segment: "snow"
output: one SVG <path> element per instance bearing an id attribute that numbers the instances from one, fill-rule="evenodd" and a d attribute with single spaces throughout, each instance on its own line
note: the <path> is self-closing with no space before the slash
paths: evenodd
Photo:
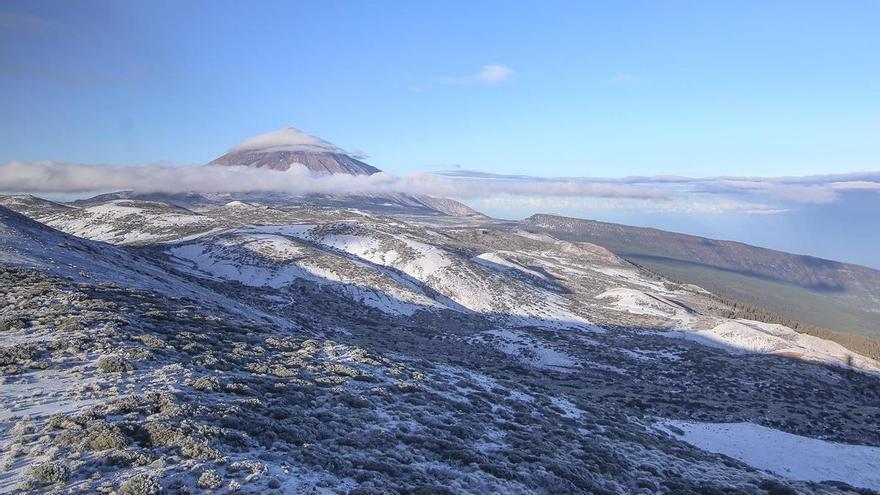
<path id="1" fill-rule="evenodd" d="M 427 287 L 437 292 L 436 303 L 454 310 L 473 311 L 492 315 L 497 319 L 505 319 L 510 324 L 521 326 L 534 325 L 556 327 L 592 327 L 588 321 L 570 311 L 565 300 L 557 294 L 529 285 L 509 276 L 514 269 L 538 277 L 545 276 L 498 256 L 488 256 L 480 258 L 462 258 L 442 248 L 413 238 L 409 235 L 372 230 L 367 233 L 361 228 L 346 229 L 339 233 L 323 232 L 310 225 L 256 226 L 243 232 L 276 233 L 310 241 L 346 253 L 375 267 L 388 267 L 382 274 L 400 284 L 421 292 Z M 491 270 L 486 269 L 487 264 L 493 265 Z M 500 260 L 505 266 L 495 262 Z"/>
<path id="2" fill-rule="evenodd" d="M 239 200 L 235 200 L 227 203 L 223 205 L 224 208 L 235 209 L 260 209 L 264 210 L 268 209 L 268 206 L 259 204 L 247 203 Z"/>
<path id="3" fill-rule="evenodd" d="M 69 277 L 75 280 L 93 283 L 109 282 L 127 287 L 159 291 L 171 297 L 191 297 L 213 302 L 230 310 L 256 318 L 267 316 L 260 311 L 248 307 L 170 273 L 148 260 L 115 246 L 90 241 L 62 233 L 11 211 L 0 209 L 0 263 L 44 271 L 54 275 Z M 284 327 L 288 322 L 270 317 Z"/>
<path id="4" fill-rule="evenodd" d="M 248 139 L 232 148 L 229 152 L 255 151 L 268 152 L 291 151 L 322 152 L 329 153 L 345 153 L 341 149 L 330 143 L 293 127 L 289 127 L 256 136 Z"/>
<path id="5" fill-rule="evenodd" d="M 592 271 L 597 272 L 617 280 L 621 280 L 653 290 L 662 292 L 666 292 L 662 284 L 656 281 L 648 280 L 641 276 L 637 270 L 629 268 L 625 268 L 606 266 L 591 266 L 588 268 Z"/>
<path id="6" fill-rule="evenodd" d="M 381 262 L 382 258 L 379 252 L 379 244 L 378 240 L 371 238 L 362 236 L 345 234 L 334 234 L 323 237 L 320 242 L 325 245 L 348 253 L 363 259 L 374 262 Z"/>
<path id="7" fill-rule="evenodd" d="M 663 332 L 662 335 L 690 340 L 712 347 L 720 348 L 732 353 L 758 353 L 778 355 L 842 366 L 851 366 L 857 369 L 874 372 L 880 372 L 880 364 L 874 360 L 857 354 L 834 342 L 798 332 L 782 325 L 740 319 L 738 320 L 727 320 L 708 330 Z"/>
<path id="8" fill-rule="evenodd" d="M 673 316 L 677 313 L 676 308 L 673 304 L 660 297 L 651 295 L 639 290 L 624 288 L 612 288 L 594 297 L 601 300 L 609 299 L 612 300 L 611 305 L 616 309 L 629 313 L 665 317 Z"/>
<path id="9" fill-rule="evenodd" d="M 588 315 L 599 306 L 616 304 L 625 310 L 671 318 L 686 310 L 673 301 L 634 284 L 626 277 L 616 280 L 590 272 L 590 266 L 594 266 L 594 258 L 562 254 L 537 247 L 532 251 L 494 251 L 494 246 L 472 252 L 473 244 L 458 243 L 453 236 L 441 236 L 434 231 L 397 224 L 392 228 L 380 218 L 356 221 L 354 227 L 335 223 L 316 228 L 312 225 L 291 225 L 249 228 L 184 243 L 164 245 L 160 248 L 177 256 L 169 262 L 160 257 L 155 263 L 173 263 L 185 266 L 190 273 L 199 273 L 201 277 L 240 281 L 259 288 L 236 289 L 230 292 L 236 296 L 252 300 L 272 297 L 272 308 L 279 308 L 295 297 L 304 300 L 316 291 L 270 290 L 270 286 L 282 288 L 288 283 L 307 278 L 323 285 L 319 302 L 329 299 L 327 294 L 350 298 L 358 303 L 347 306 L 353 309 L 362 304 L 397 314 L 409 314 L 432 305 L 439 307 L 451 300 L 460 301 L 460 306 L 485 312 L 485 318 L 467 318 L 468 326 L 457 327 L 456 318 L 449 321 L 450 329 L 444 327 L 444 315 L 434 315 L 445 346 L 451 343 L 480 341 L 476 349 L 465 349 L 451 361 L 459 364 L 458 356 L 472 356 L 477 360 L 475 367 L 497 377 L 462 371 L 455 372 L 459 380 L 436 379 L 445 368 L 430 361 L 430 342 L 418 348 L 429 353 L 426 359 L 420 354 L 405 354 L 414 366 L 425 370 L 429 377 L 418 385 L 445 400 L 465 403 L 468 397 L 485 397 L 495 411 L 506 411 L 511 414 L 516 401 L 532 402 L 525 409 L 536 416 L 541 415 L 566 427 L 582 426 L 576 430 L 586 435 L 595 433 L 607 419 L 617 420 L 623 417 L 614 405 L 595 407 L 590 403 L 590 395 L 575 387 L 556 397 L 548 394 L 562 393 L 564 385 L 554 385 L 559 373 L 582 369 L 580 376 L 599 377 L 601 370 L 638 375 L 666 369 L 675 374 L 657 386 L 660 393 L 676 393 L 688 386 L 690 367 L 676 362 L 694 357 L 694 346 L 658 345 L 657 337 L 640 342 L 624 333 L 622 341 L 616 333 L 592 340 L 579 336 L 580 332 L 550 332 L 545 329 L 523 328 L 517 324 L 539 326 L 532 320 L 542 318 L 549 322 L 568 320 L 575 317 L 565 311 L 575 311 Z M 120 277 L 141 279 L 154 278 L 159 281 L 150 283 L 170 294 L 170 289 L 192 291 L 201 286 L 185 277 L 153 268 L 150 260 L 135 258 L 136 250 L 126 250 L 63 236 L 56 232 L 44 232 L 38 228 L 31 238 L 17 237 L 0 229 L 0 260 L 7 256 L 32 257 L 43 263 L 63 264 L 68 265 L 90 263 L 88 271 Z M 801 475 L 797 468 L 808 474 L 814 472 L 814 466 L 803 467 L 802 461 L 787 454 L 769 452 L 763 444 L 778 445 L 776 436 L 789 434 L 744 423 L 740 425 L 759 430 L 740 433 L 735 425 L 689 423 L 680 427 L 684 432 L 680 438 L 699 447 L 737 457 L 758 467 L 777 470 L 783 475 L 794 478 Z M 700 323 L 716 321 L 703 328 L 716 327 L 709 330 L 675 334 L 681 337 L 718 345 L 733 352 L 758 352 L 788 354 L 799 352 L 826 353 L 822 358 L 834 357 L 838 349 L 828 347 L 826 341 L 795 335 L 789 328 L 746 321 L 726 321 L 706 316 Z M 55 370 L 40 371 L 18 378 L 8 378 L 0 394 L 7 408 L 0 415 L 0 419 L 7 420 L 14 415 L 44 416 L 52 413 L 86 410 L 93 396 L 83 392 L 80 398 L 62 393 L 72 387 L 90 385 L 86 369 L 83 373 L 87 380 L 58 379 Z M 855 449 L 868 449 L 851 461 L 850 446 L 790 435 L 795 440 L 786 448 L 796 452 L 803 450 L 809 453 L 807 461 L 817 458 L 822 459 L 819 465 L 832 467 L 842 463 L 858 465 L 862 477 L 877 473 L 876 456 L 872 457 L 875 447 L 856 446 Z M 741 470 L 741 466 L 724 466 L 720 459 L 705 463 L 705 456 L 696 459 L 688 455 L 681 456 L 655 457 L 653 450 L 647 458 L 650 462 L 666 460 L 674 461 L 664 466 L 688 476 L 688 462 L 694 462 L 695 469 L 713 471 L 729 480 L 739 477 L 753 479 L 754 475 Z M 331 335 L 338 331 L 347 341 L 362 342 L 362 331 L 347 319 L 339 319 L 335 310 L 317 325 L 307 327 Z M 772 379 L 776 369 L 766 371 L 767 358 L 743 362 L 744 377 L 740 388 L 745 388 L 761 379 Z M 489 425 L 474 441 L 474 447 L 489 452 L 503 445 L 503 433 Z M 803 383 L 810 385 L 814 368 L 834 376 L 833 386 L 841 384 L 850 373 L 837 374 L 827 369 L 801 365 L 784 369 L 784 379 L 796 378 L 801 370 L 807 375 Z M 539 273 L 555 273 L 572 292 L 542 290 L 545 284 L 534 284 L 535 280 L 525 280 L 518 274 L 539 275 Z M 292 305 L 276 315 L 280 319 L 302 310 L 304 322 L 323 312 L 321 307 L 313 308 L 313 300 L 306 300 L 310 304 Z M 320 357 L 327 362 L 346 362 L 357 368 L 352 352 L 334 343 L 332 357 Z M 385 411 L 396 411 L 385 403 L 376 410 L 376 416 L 388 418 L 373 424 L 381 426 L 397 420 Z M 352 380 L 345 390 L 367 394 L 375 384 Z M 284 216 L 282 222 L 291 218 L 340 220 L 336 217 L 325 217 L 308 210 L 303 216 Z M 443 420 L 455 420 L 457 412 L 448 413 L 432 406 L 440 402 L 434 401 L 423 408 L 427 411 L 440 411 Z M 509 364 L 518 362 L 537 368 L 524 375 L 514 373 L 518 367 L 508 368 Z M 834 423 L 816 423 L 814 431 L 825 433 L 837 431 Z M 582 278 L 565 272 L 569 264 L 585 269 L 586 275 Z M 488 330 L 494 326 L 502 329 L 480 333 L 476 337 L 461 332 L 472 329 Z M 845 435 L 864 427 L 862 422 L 845 425 Z M 284 490 L 297 491 L 301 488 L 289 479 L 283 486 Z M 606 381 L 602 384 L 613 388 L 615 384 L 636 383 L 632 380 Z M 8 344 L 15 345 L 25 336 L 11 333 Z M 836 471 L 822 476 L 852 482 Z M 208 297 L 203 294 L 195 301 L 220 301 L 219 296 Z M 141 383 L 146 375 L 132 374 L 132 383 Z M 849 357 L 844 351 L 835 357 L 841 362 Z M 655 346 L 659 349 L 637 349 L 633 345 Z M 639 368 L 630 358 L 643 361 L 645 368 Z M 545 373 L 548 379 L 541 379 L 540 369 L 553 370 Z M 510 357 L 494 352 L 490 345 L 495 346 Z M 605 363 L 626 364 L 625 370 Z M 110 210 L 118 212 L 130 207 L 123 205 Z M 814 451 L 831 453 L 824 457 L 814 455 Z M 394 380 L 395 374 L 388 373 L 383 380 Z M 128 273 L 129 270 L 145 270 L 146 274 Z M 696 450 L 686 447 L 683 454 L 693 454 Z M 522 245 L 511 242 L 510 250 L 517 249 Z M 116 267 L 124 270 L 122 276 L 114 273 Z M 701 358 L 706 357 L 706 350 L 695 354 Z M 286 467 L 269 466 L 269 472 Z M 870 480 L 865 486 L 876 486 L 876 480 Z M 169 384 L 186 383 L 174 378 Z M 555 407 L 550 410 L 547 406 L 548 399 Z M 612 435 L 597 440 L 614 440 Z M 102 384 L 113 378 L 101 377 Z M 158 286 L 162 279 L 167 279 L 166 285 Z M 605 290 L 595 301 L 593 295 Z M 486 362 L 494 356 L 499 362 Z M 590 405 L 589 414 L 578 407 L 586 408 Z M 434 325 L 434 320 L 426 320 L 428 325 Z M 474 258 L 470 256 L 490 250 Z M 667 340 L 666 344 L 682 343 Z M 534 396 L 526 395 L 523 390 L 531 392 Z M 307 288 L 315 289 L 310 281 Z M 297 473 L 300 479 L 307 474 Z M 346 329 L 336 330 L 345 324 Z M 630 347 L 619 348 L 624 343 Z M 645 458 L 634 458 L 639 462 Z M 668 388 L 658 388 L 670 384 Z"/>
<path id="10" fill-rule="evenodd" d="M 551 397 L 550 399 L 553 404 L 563 411 L 563 416 L 571 418 L 579 418 L 584 415 L 584 411 L 577 407 L 570 401 L 562 397 Z"/>
<path id="11" fill-rule="evenodd" d="M 499 269 L 511 271 L 517 271 L 546 281 L 546 276 L 543 274 L 525 267 L 506 258 L 502 257 L 500 253 L 492 252 L 484 253 L 472 258 L 473 261 L 486 267 L 497 270 Z"/>
<path id="12" fill-rule="evenodd" d="M 400 237 L 399 240 L 403 241 L 407 247 L 411 249 L 420 255 L 418 262 L 414 271 L 420 272 L 425 277 L 433 275 L 450 266 L 452 262 L 445 252 L 441 249 L 431 245 L 410 239 Z"/>
<path id="13" fill-rule="evenodd" d="M 142 202 L 144 206 L 157 206 L 162 208 L 152 209 L 139 206 L 128 200 L 116 200 L 102 204 L 85 208 L 76 209 L 41 219 L 45 224 L 79 237 L 118 244 L 125 244 L 166 240 L 181 227 L 188 227 L 189 231 L 200 228 L 204 229 L 205 233 L 210 230 L 211 219 L 185 210 L 173 211 L 164 210 L 165 204 Z"/>
<path id="14" fill-rule="evenodd" d="M 491 344 L 504 353 L 517 357 L 528 364 L 541 369 L 551 369 L 559 371 L 566 371 L 578 365 L 577 360 L 569 355 L 551 348 L 547 343 L 521 331 L 509 329 L 495 329 L 483 333 L 494 337 Z"/>
<path id="15" fill-rule="evenodd" d="M 277 261 L 289 261 L 295 258 L 304 256 L 305 252 L 302 246 L 293 242 L 288 237 L 268 234 L 251 234 L 246 239 L 248 241 L 241 245 L 246 249 L 255 253 L 260 254 Z"/>
<path id="16" fill-rule="evenodd" d="M 206 231 L 197 233 L 190 235 L 177 238 L 162 242 L 167 244 L 174 243 L 181 243 L 190 241 L 206 237 L 228 230 L 227 228 L 223 227 L 217 227 Z"/>
<path id="17" fill-rule="evenodd" d="M 261 226 L 243 230 L 241 232 L 250 233 L 248 232 L 261 233 L 271 233 L 300 238 L 307 238 L 308 232 L 316 226 L 313 224 L 289 224 L 291 225 L 273 226 Z"/>
<path id="18" fill-rule="evenodd" d="M 292 237 L 276 234 L 260 233 L 253 229 L 236 232 L 234 236 L 215 239 L 208 243 L 198 243 L 176 246 L 168 251 L 178 262 L 177 267 L 202 278 L 237 281 L 248 286 L 281 289 L 291 284 L 298 278 L 333 287 L 338 292 L 350 299 L 390 314 L 411 315 L 419 310 L 444 308 L 411 284 L 404 284 L 373 266 L 357 260 L 313 250 Z M 305 232 L 312 226 L 286 226 L 295 228 L 265 229 L 296 233 Z"/>
<path id="19" fill-rule="evenodd" d="M 197 271 L 216 279 L 231 280 L 238 281 L 245 285 L 256 287 L 264 286 L 278 288 L 288 285 L 295 279 L 304 277 L 305 275 L 301 268 L 295 265 L 278 267 L 277 269 L 245 263 L 240 260 L 223 258 L 214 254 L 210 246 L 202 244 L 190 244 L 173 247 L 169 252 L 178 259 L 191 261 Z"/>
<path id="20" fill-rule="evenodd" d="M 858 487 L 880 490 L 880 447 L 842 444 L 797 435 L 749 423 L 705 423 L 681 421 L 663 421 L 658 427 L 688 443 L 706 451 L 723 454 L 760 469 L 768 470 L 789 479 L 805 481 L 842 481 Z M 684 434 L 680 435 L 667 427 L 679 428 Z"/>

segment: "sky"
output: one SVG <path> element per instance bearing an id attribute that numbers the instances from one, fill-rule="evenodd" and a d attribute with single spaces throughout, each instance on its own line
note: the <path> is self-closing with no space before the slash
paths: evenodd
<path id="1" fill-rule="evenodd" d="M 812 180 L 793 188 L 776 180 L 740 180 L 733 190 L 725 181 L 669 182 L 656 177 L 739 178 L 809 177 L 880 171 L 880 2 L 715 2 L 508 2 L 76 1 L 6 0 L 0 4 L 0 162 L 126 165 L 207 163 L 249 136 L 293 125 L 332 142 L 399 178 L 427 172 L 515 175 L 519 184 L 538 178 L 615 178 L 614 191 L 635 187 L 685 195 L 674 200 L 634 198 L 629 192 L 614 195 L 579 186 L 574 195 L 511 192 L 508 185 L 496 194 L 467 196 L 466 202 L 499 217 L 516 218 L 543 211 L 686 231 L 880 267 L 880 225 L 870 213 L 880 210 L 876 189 L 835 186 L 839 178 Z M 24 176 L 20 168 L 6 167 L 6 179 Z M 762 194 L 741 186 L 758 181 Z M 655 178 L 633 185 L 632 176 Z M 876 174 L 858 177 L 873 184 Z"/>

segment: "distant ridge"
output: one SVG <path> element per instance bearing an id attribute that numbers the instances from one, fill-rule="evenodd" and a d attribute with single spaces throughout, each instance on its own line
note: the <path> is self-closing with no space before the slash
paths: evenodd
<path id="1" fill-rule="evenodd" d="M 862 266 L 768 249 L 733 241 L 716 240 L 685 234 L 547 214 L 537 214 L 520 221 L 530 230 L 546 232 L 563 239 L 588 242 L 600 245 L 623 257 L 657 271 L 668 277 L 695 284 L 725 297 L 766 308 L 784 316 L 835 330 L 854 332 L 876 337 L 880 335 L 880 271 Z"/>

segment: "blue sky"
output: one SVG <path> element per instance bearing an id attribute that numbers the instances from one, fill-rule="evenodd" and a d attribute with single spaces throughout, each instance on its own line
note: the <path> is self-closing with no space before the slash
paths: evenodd
<path id="1" fill-rule="evenodd" d="M 602 176 L 671 174 L 692 175 L 797 175 L 877 169 L 880 126 L 880 2 L 441 2 L 201 2 L 29 1 L 2 3 L 0 161 L 44 159 L 84 162 L 140 163 L 164 160 L 201 164 L 248 136 L 293 124 L 348 149 L 363 149 L 378 167 L 397 173 L 457 166 L 499 173 Z M 444 84 L 444 80 L 476 74 L 486 64 L 506 65 L 514 75 L 495 84 Z"/>
<path id="2" fill-rule="evenodd" d="M 394 174 L 455 169 L 546 177 L 709 176 L 798 176 L 880 170 L 880 43 L 878 2 L 582 2 L 456 2 L 24 1 L 6 0 L 0 8 L 0 162 L 44 160 L 86 164 L 206 163 L 248 136 L 292 125 L 368 156 L 368 162 Z M 667 214 L 634 209 L 542 204 L 534 207 L 578 215 L 690 231 L 880 266 L 876 239 L 856 241 L 854 233 L 829 247 L 820 232 L 850 217 L 871 223 L 871 216 L 829 212 L 849 204 L 880 206 L 876 192 L 829 200 L 764 204 L 782 212 L 772 220 L 741 211 L 706 217 L 704 212 Z M 492 213 L 510 217 L 530 213 L 527 203 L 506 207 L 497 202 L 485 205 Z M 787 233 L 815 208 L 823 210 L 796 235 Z"/>

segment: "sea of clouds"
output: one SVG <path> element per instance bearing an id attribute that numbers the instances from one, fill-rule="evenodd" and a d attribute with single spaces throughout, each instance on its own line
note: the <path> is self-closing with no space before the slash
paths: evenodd
<path id="1" fill-rule="evenodd" d="M 0 165 L 0 191 L 7 193 L 60 193 L 86 195 L 98 192 L 129 190 L 142 193 L 221 192 L 285 192 L 293 194 L 365 194 L 402 193 L 456 198 L 467 202 L 508 204 L 513 207 L 544 206 L 561 208 L 579 205 L 596 209 L 619 208 L 639 208 L 657 211 L 742 212 L 757 214 L 783 213 L 804 204 L 830 204 L 851 191 L 880 193 L 880 172 L 787 177 L 720 177 L 696 178 L 673 176 L 606 178 L 567 177 L 563 178 L 499 175 L 467 171 L 431 173 L 419 172 L 398 176 L 383 172 L 371 175 L 317 174 L 296 164 L 286 171 L 243 167 L 215 166 L 179 166 L 167 163 L 140 165 L 111 165 L 77 164 L 43 161 L 29 162 L 14 160 Z"/>

